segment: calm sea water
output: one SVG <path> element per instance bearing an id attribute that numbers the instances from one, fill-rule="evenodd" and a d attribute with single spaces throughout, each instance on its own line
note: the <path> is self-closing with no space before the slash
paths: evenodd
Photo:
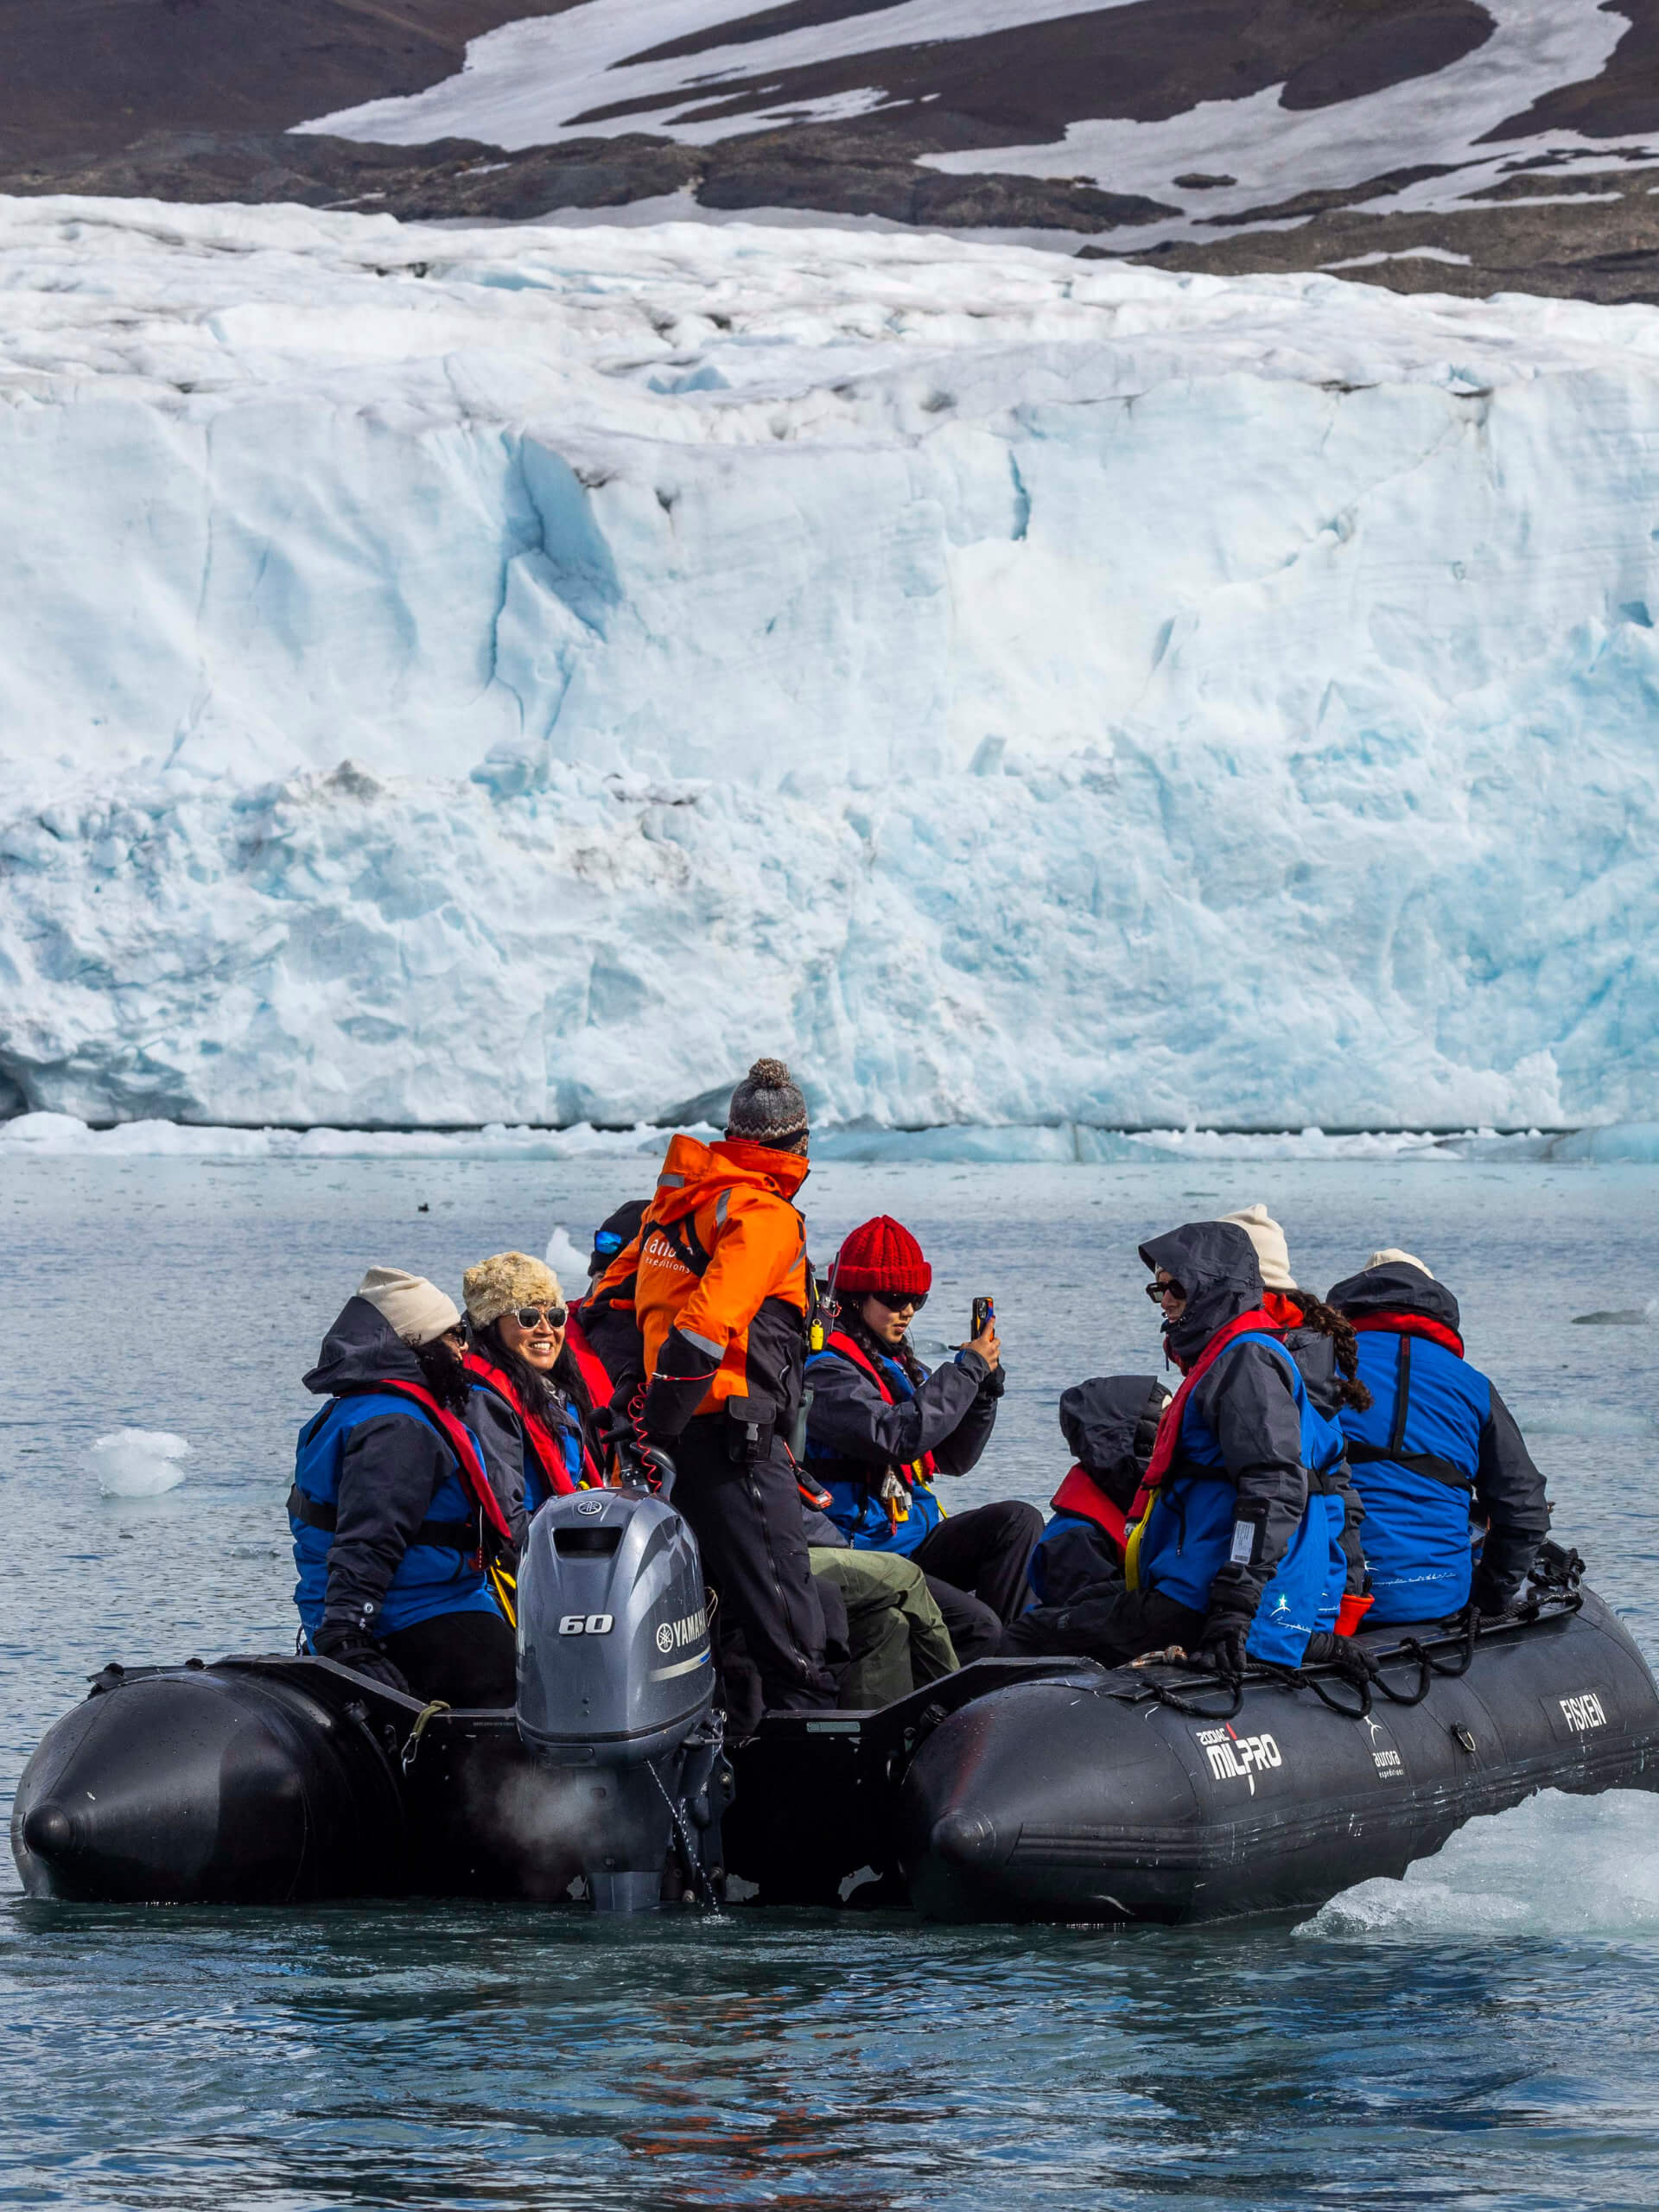
<path id="1" fill-rule="evenodd" d="M 69 1909 L 23 1903 L 9 1864 L 0 1880 L 0 2201 L 94 2207 L 661 2207 L 926 2208 L 1394 2205 L 1654 2207 L 1659 2189 L 1659 1801 L 1541 1802 L 1464 1833 L 1439 1860 L 1300 1929 L 1280 1921 L 1198 1931 L 939 1930 L 899 1916 L 746 1914 L 617 1926 L 559 1911 L 433 1904 L 287 1913 Z M 0 1792 L 98 1666 L 282 1645 L 293 1632 L 283 1498 L 315 1344 L 367 1262 L 404 1264 L 456 1288 L 463 1265 L 509 1244 L 540 1250 L 556 1223 L 576 1235 L 650 1180 L 651 1165 L 11 1160 L 0 1163 L 0 1324 L 8 1353 L 0 1414 Z M 872 1211 L 896 1212 L 921 1235 L 937 1268 L 923 1338 L 960 1338 L 973 1294 L 997 1294 L 1011 1385 L 993 1452 L 953 1497 L 1047 1496 L 1065 1462 L 1052 1411 L 1060 1388 L 1088 1373 L 1152 1368 L 1157 1339 L 1135 1247 L 1150 1231 L 1263 1198 L 1288 1225 L 1298 1274 L 1321 1287 L 1386 1242 L 1421 1253 L 1460 1294 L 1471 1355 L 1497 1378 L 1548 1475 L 1559 1525 L 1652 1656 L 1659 1653 L 1659 1414 L 1651 1325 L 1572 1326 L 1571 1316 L 1659 1298 L 1659 1171 L 1440 1161 L 820 1169 L 806 1188 L 816 1254 Z M 102 1498 L 85 1457 L 93 1439 L 128 1424 L 189 1437 L 188 1481 L 157 1499 Z"/>

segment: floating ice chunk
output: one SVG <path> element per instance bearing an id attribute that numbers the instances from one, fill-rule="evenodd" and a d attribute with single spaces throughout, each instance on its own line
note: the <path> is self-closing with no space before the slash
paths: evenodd
<path id="1" fill-rule="evenodd" d="M 579 1248 L 563 1224 L 558 1224 L 554 1229 L 547 1244 L 545 1256 L 547 1264 L 559 1278 L 567 1296 L 580 1296 L 587 1280 L 588 1253 Z"/>
<path id="2" fill-rule="evenodd" d="M 1587 1799 L 1549 1789 L 1500 1815 L 1476 1819 L 1457 1832 L 1437 1854 L 1410 1867 L 1402 1880 L 1375 1878 L 1343 1893 L 1296 1932 L 1298 1936 L 1406 1940 L 1497 1935 L 1616 1935 L 1659 1929 L 1659 1850 L 1655 1847 L 1655 1802 L 1650 1793 L 1623 1789 Z"/>
<path id="3" fill-rule="evenodd" d="M 133 1497 L 157 1496 L 177 1486 L 185 1480 L 185 1470 L 179 1463 L 193 1454 L 188 1440 L 175 1433 L 124 1428 L 95 1440 L 88 1454 L 101 1491 L 107 1496 Z"/>

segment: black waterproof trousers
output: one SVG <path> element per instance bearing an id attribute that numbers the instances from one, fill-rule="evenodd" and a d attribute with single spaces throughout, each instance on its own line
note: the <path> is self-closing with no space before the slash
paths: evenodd
<path id="1" fill-rule="evenodd" d="M 963 1664 L 999 1653 L 1005 1624 L 1014 1619 L 1030 1596 L 1026 1568 L 1045 1523 L 1038 1509 L 1023 1501 L 1000 1501 L 944 1518 L 910 1556 L 921 1568 L 948 1628 L 957 1655 Z"/>
<path id="2" fill-rule="evenodd" d="M 442 1614 L 379 1638 L 386 1653 L 407 1680 L 411 1694 L 423 1700 L 442 1700 L 455 1708 L 512 1707 L 516 1698 L 516 1649 L 514 1634 L 499 1613 L 479 1610 Z"/>
<path id="3" fill-rule="evenodd" d="M 1108 1665 L 1119 1665 L 1143 1654 L 1178 1644 L 1190 1653 L 1196 1648 L 1206 1616 L 1154 1590 L 1130 1591 L 1121 1580 L 1112 1580 L 1064 1605 L 1033 1607 L 1022 1613 L 1003 1634 L 1001 1649 L 1004 1656 L 1075 1656 L 1095 1658 Z"/>
<path id="4" fill-rule="evenodd" d="M 762 1709 L 800 1709 L 835 1706 L 838 1683 L 826 1660 L 825 1620 L 810 1569 L 798 1486 L 784 1446 L 775 1440 L 752 1463 L 732 1458 L 733 1446 L 742 1449 L 742 1428 L 722 1414 L 696 1417 L 671 1446 L 678 1475 L 671 1500 L 696 1537 L 706 1580 L 717 1595 L 713 1632 L 732 1731 L 739 1736 L 753 1732 Z"/>

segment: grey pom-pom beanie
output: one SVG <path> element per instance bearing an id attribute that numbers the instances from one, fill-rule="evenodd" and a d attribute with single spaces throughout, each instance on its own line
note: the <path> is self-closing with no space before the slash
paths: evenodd
<path id="1" fill-rule="evenodd" d="M 787 1065 L 775 1058 L 758 1058 L 732 1095 L 725 1135 L 779 1147 L 790 1147 L 809 1133 L 809 1119 L 804 1094 L 791 1080 Z"/>

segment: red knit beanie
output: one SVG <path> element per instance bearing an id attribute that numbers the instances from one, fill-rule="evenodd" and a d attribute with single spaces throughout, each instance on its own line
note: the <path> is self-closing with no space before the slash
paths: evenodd
<path id="1" fill-rule="evenodd" d="M 885 1214 L 867 1222 L 848 1234 L 837 1255 L 832 1273 L 836 1293 L 909 1292 L 925 1295 L 931 1287 L 931 1269 L 914 1236 L 899 1223 Z"/>

